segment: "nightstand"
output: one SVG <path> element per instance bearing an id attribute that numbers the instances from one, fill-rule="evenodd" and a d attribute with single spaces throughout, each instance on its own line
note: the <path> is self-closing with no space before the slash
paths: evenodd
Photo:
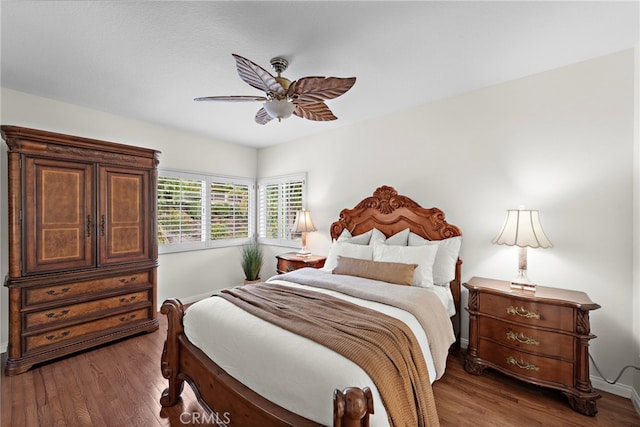
<path id="1" fill-rule="evenodd" d="M 323 268 L 326 258 L 327 257 L 317 255 L 303 256 L 297 255 L 294 251 L 289 253 L 286 253 L 277 255 L 277 272 L 281 274 L 296 270 L 297 269 L 306 267 L 319 268 Z"/>
<path id="2" fill-rule="evenodd" d="M 510 289 L 510 282 L 475 277 L 463 285 L 469 290 L 468 306 L 469 320 L 469 345 L 465 361 L 465 371 L 479 376 L 485 368 L 489 367 L 526 382 L 559 390 L 567 397 L 571 407 L 582 414 L 593 416 L 597 413 L 596 400 L 601 397 L 591 386 L 589 375 L 589 340 L 596 337 L 590 333 L 589 311 L 600 308 L 583 292 L 538 286 L 535 292 Z"/>

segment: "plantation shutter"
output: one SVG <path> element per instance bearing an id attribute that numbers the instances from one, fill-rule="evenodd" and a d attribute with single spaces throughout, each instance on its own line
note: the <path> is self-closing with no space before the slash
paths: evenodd
<path id="1" fill-rule="evenodd" d="M 258 230 L 259 239 L 263 243 L 291 245 L 291 240 L 299 238 L 299 233 L 292 233 L 291 229 L 295 221 L 296 213 L 304 207 L 306 179 L 305 173 L 275 178 L 267 178 L 260 181 L 258 187 L 258 201 L 259 205 L 258 214 L 259 219 Z"/>
<path id="2" fill-rule="evenodd" d="M 157 213 L 158 235 L 158 243 L 162 245 L 175 245 L 188 243 L 203 242 L 205 237 L 203 233 L 204 207 L 203 203 L 205 187 L 205 181 L 197 179 L 186 179 L 178 177 L 159 176 L 157 189 L 158 193 Z"/>
<path id="3" fill-rule="evenodd" d="M 158 180 L 157 220 L 158 228 L 158 253 L 167 253 L 227 246 L 245 245 L 255 240 L 255 180 L 247 178 L 218 176 L 170 170 L 160 170 Z"/>
<path id="4" fill-rule="evenodd" d="M 250 237 L 250 193 L 251 189 L 249 184 L 219 181 L 212 181 L 210 187 L 210 199 L 211 221 L 210 232 L 211 240 L 246 238 Z"/>

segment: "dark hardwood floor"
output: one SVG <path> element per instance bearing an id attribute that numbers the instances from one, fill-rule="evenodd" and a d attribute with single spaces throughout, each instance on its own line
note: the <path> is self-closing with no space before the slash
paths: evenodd
<path id="1" fill-rule="evenodd" d="M 160 372 L 160 357 L 166 330 L 165 316 L 159 315 L 161 327 L 158 332 L 141 335 L 39 366 L 23 374 L 11 377 L 1 376 L 1 423 L 2 427 L 67 426 L 102 426 L 106 427 L 212 425 L 201 421 L 211 421 L 204 414 L 189 386 L 185 385 L 182 403 L 164 410 L 159 403 L 159 396 L 167 384 Z M 522 427 L 541 426 L 640 426 L 640 418 L 629 399 L 602 392 L 603 397 L 598 402 L 598 414 L 594 417 L 586 417 L 571 410 L 561 393 L 522 383 L 488 370 L 481 376 L 468 375 L 463 369 L 460 356 L 450 356 L 447 373 L 433 385 L 441 426 Z"/>

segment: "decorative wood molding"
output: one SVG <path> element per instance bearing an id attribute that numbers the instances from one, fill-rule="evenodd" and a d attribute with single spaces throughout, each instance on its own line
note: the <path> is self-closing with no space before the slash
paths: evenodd
<path id="1" fill-rule="evenodd" d="M 437 208 L 424 208 L 412 199 L 403 195 L 399 195 L 393 187 L 384 185 L 376 189 L 372 195 L 362 200 L 353 209 L 343 209 L 340 213 L 338 221 L 331 224 L 330 231 L 332 239 L 337 239 L 345 228 L 353 235 L 358 235 L 375 227 L 388 237 L 398 232 L 408 228 L 414 233 L 429 240 L 439 240 L 462 235 L 460 228 L 447 223 L 444 212 Z"/>

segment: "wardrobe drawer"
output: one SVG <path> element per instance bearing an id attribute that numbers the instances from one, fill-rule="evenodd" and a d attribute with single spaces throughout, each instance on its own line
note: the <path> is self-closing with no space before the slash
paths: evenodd
<path id="1" fill-rule="evenodd" d="M 479 320 L 479 332 L 480 338 L 485 338 L 490 339 L 500 344 L 528 352 L 534 353 L 545 356 L 550 356 L 560 358 L 567 360 L 573 360 L 574 354 L 574 338 L 572 336 L 550 331 L 536 329 L 491 318 L 481 317 Z"/>
<path id="2" fill-rule="evenodd" d="M 505 296 L 484 293 L 479 294 L 479 311 L 488 315 L 524 324 L 541 327 L 545 327 L 572 332 L 574 331 L 574 321 L 575 317 L 573 308 L 556 305 L 526 301 L 521 298 L 512 298 Z"/>
<path id="3" fill-rule="evenodd" d="M 26 330 L 58 322 L 62 322 L 69 321 L 123 307 L 150 301 L 150 291 L 141 291 L 97 300 L 84 303 L 77 304 L 25 314 L 24 319 L 24 327 Z"/>
<path id="4" fill-rule="evenodd" d="M 144 308 L 126 312 L 89 322 L 68 327 L 59 328 L 54 330 L 42 333 L 25 335 L 25 353 L 43 349 L 52 345 L 59 346 L 64 343 L 79 339 L 94 333 L 99 333 L 104 335 L 106 330 L 121 327 L 125 325 L 150 319 L 150 308 Z"/>
<path id="5" fill-rule="evenodd" d="M 109 277 L 58 285 L 35 287 L 31 287 L 23 289 L 24 295 L 24 304 L 27 306 L 55 301 L 58 302 L 64 299 L 79 297 L 89 294 L 112 290 L 125 289 L 129 286 L 144 284 L 150 284 L 150 271 L 143 271 L 136 273 Z"/>
<path id="6" fill-rule="evenodd" d="M 483 359 L 493 363 L 506 370 L 528 379 L 537 379 L 563 385 L 570 388 L 574 387 L 573 381 L 574 375 L 573 364 L 566 361 L 540 356 L 538 356 L 516 350 L 481 338 L 479 341 L 478 355 Z"/>

